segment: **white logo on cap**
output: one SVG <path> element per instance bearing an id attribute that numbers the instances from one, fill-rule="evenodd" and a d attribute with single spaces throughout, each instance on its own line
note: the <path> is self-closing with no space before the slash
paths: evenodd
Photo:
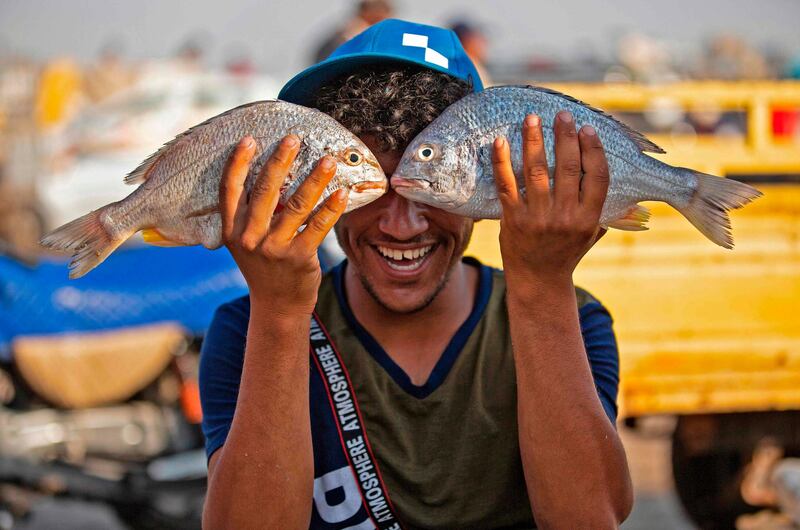
<path id="1" fill-rule="evenodd" d="M 408 33 L 404 33 L 403 36 L 402 45 L 405 46 L 423 48 L 425 51 L 424 60 L 426 61 L 444 68 L 448 68 L 449 62 L 448 58 L 435 50 L 428 47 L 428 36 Z"/>

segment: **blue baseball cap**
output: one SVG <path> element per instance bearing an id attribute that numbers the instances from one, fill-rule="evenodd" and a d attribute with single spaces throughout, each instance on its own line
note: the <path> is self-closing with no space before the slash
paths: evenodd
<path id="1" fill-rule="evenodd" d="M 395 62 L 415 64 L 448 74 L 471 83 L 475 92 L 483 90 L 483 85 L 476 68 L 464 50 L 456 34 L 452 30 L 395 19 L 386 19 L 372 26 L 341 45 L 325 60 L 304 70 L 292 78 L 280 91 L 278 99 L 299 104 L 308 104 L 319 87 L 339 76 L 356 70 L 363 66 Z"/>

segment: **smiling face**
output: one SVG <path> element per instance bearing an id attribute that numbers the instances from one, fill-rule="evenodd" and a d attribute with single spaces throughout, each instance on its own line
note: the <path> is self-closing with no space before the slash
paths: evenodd
<path id="1" fill-rule="evenodd" d="M 473 221 L 437 208 L 408 200 L 390 189 L 386 194 L 373 202 L 343 216 L 335 227 L 337 237 L 353 269 L 367 292 L 384 308 L 397 313 L 411 313 L 425 308 L 445 286 L 450 273 L 460 260 L 472 234 Z M 400 160 L 401 152 L 381 151 L 374 137 L 365 136 L 361 138 L 372 151 L 387 175 L 391 175 Z"/>

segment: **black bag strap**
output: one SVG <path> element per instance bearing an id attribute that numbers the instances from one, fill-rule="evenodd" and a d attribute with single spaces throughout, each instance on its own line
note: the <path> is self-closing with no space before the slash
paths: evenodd
<path id="1" fill-rule="evenodd" d="M 316 312 L 311 317 L 310 336 L 310 352 L 312 361 L 316 364 L 327 393 L 344 454 L 351 469 L 362 497 L 363 505 L 376 528 L 380 530 L 399 530 L 403 529 L 388 495 L 365 430 L 362 416 L 348 372 L 336 348 Z"/>

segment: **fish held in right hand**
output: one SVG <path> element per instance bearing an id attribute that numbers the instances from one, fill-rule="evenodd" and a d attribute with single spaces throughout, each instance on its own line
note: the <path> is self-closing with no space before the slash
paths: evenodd
<path id="1" fill-rule="evenodd" d="M 245 182 L 245 191 L 250 194 L 257 175 L 284 136 L 291 134 L 300 140 L 300 149 L 280 190 L 280 202 L 285 203 L 311 172 L 318 160 L 327 154 L 336 161 L 336 172 L 319 199 L 311 215 L 339 188 L 350 191 L 346 212 L 367 204 L 385 193 L 388 182 L 376 158 L 357 137 L 329 116 L 317 110 L 281 101 L 273 100 L 252 103 L 229 110 L 186 131 L 157 151 L 126 177 L 125 183 L 141 185 L 123 200 L 112 203 L 62 226 L 44 237 L 40 242 L 45 248 L 73 253 L 70 265 L 70 279 L 81 277 L 98 265 L 127 239 L 140 230 L 146 242 L 161 246 L 201 245 L 214 250 L 222 245 L 221 222 L 219 211 L 219 185 L 225 163 L 241 139 L 249 134 L 255 142 L 254 160 Z"/>
<path id="2" fill-rule="evenodd" d="M 551 187 L 556 163 L 555 120 L 560 111 L 569 111 L 570 125 L 577 130 L 588 124 L 599 137 L 608 159 L 610 184 L 599 221 L 601 226 L 630 231 L 646 230 L 649 211 L 638 202 L 663 201 L 677 209 L 707 238 L 726 249 L 734 247 L 728 210 L 740 208 L 762 195 L 760 191 L 744 183 L 699 172 L 691 169 L 671 166 L 646 154 L 665 152 L 641 134 L 609 115 L 569 96 L 547 88 L 531 86 L 501 86 L 471 94 L 451 105 L 413 139 L 405 151 L 392 177 L 392 187 L 403 197 L 476 219 L 500 219 L 501 205 L 495 187 L 491 152 L 493 140 L 502 136 L 509 140 L 512 165 L 521 193 L 525 193 L 525 177 L 523 173 L 523 143 L 520 125 L 528 115 L 537 115 L 540 120 Z"/>

